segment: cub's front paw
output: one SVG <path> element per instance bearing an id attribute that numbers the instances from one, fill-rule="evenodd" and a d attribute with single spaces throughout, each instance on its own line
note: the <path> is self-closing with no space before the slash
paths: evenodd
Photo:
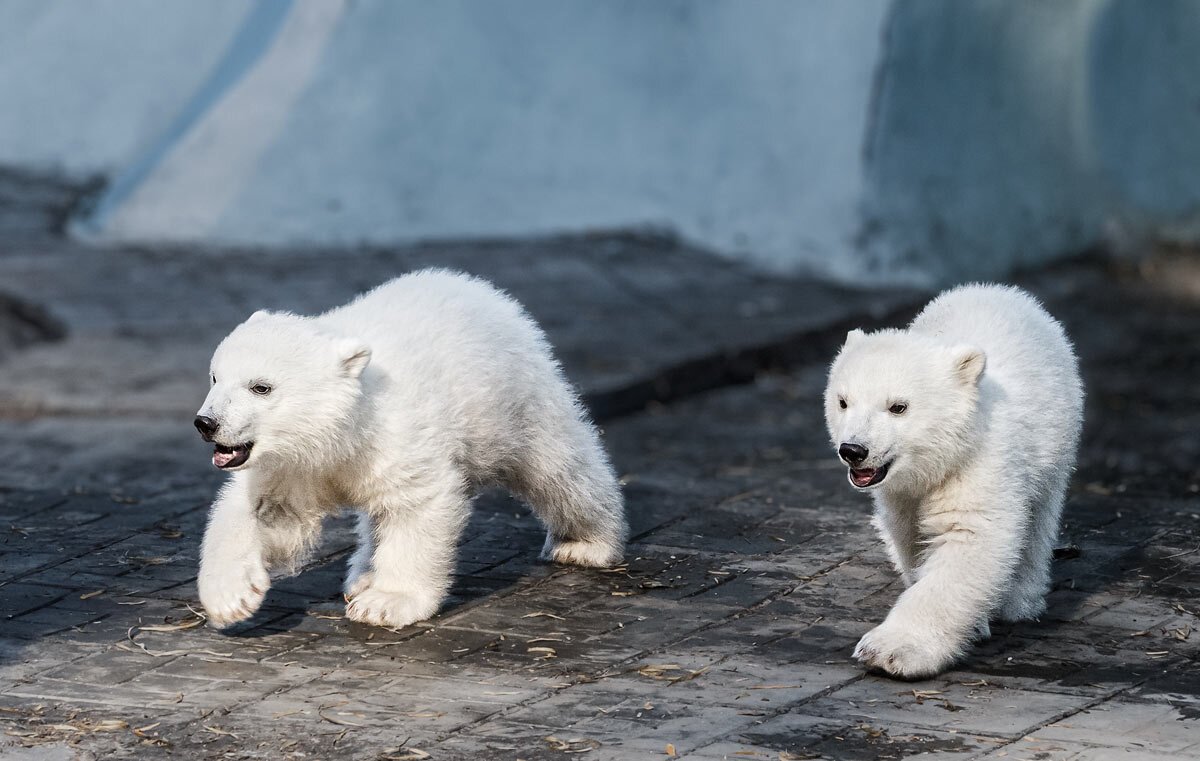
<path id="1" fill-rule="evenodd" d="M 214 563 L 203 563 L 197 582 L 200 599 L 207 615 L 209 624 L 217 628 L 223 628 L 251 617 L 259 608 L 270 585 L 270 577 L 260 560 L 253 558 L 221 565 Z"/>
<path id="2" fill-rule="evenodd" d="M 556 540 L 548 535 L 541 554 L 542 559 L 556 563 L 592 567 L 609 567 L 620 563 L 623 558 L 624 546 L 618 541 L 598 539 L 590 540 Z"/>
<path id="3" fill-rule="evenodd" d="M 384 591 L 368 583 L 352 595 L 348 595 L 346 614 L 349 619 L 363 623 L 391 628 L 400 628 L 431 617 L 436 613 L 442 600 L 432 595 Z"/>
<path id="4" fill-rule="evenodd" d="M 890 675 L 905 679 L 917 679 L 933 676 L 950 666 L 956 658 L 960 647 L 958 643 L 947 642 L 943 635 L 922 627 L 885 622 L 861 637 L 853 656 L 869 668 L 882 670 Z"/>

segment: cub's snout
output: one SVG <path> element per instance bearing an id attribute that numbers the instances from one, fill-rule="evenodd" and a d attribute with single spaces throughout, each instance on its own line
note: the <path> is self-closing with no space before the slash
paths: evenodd
<path id="1" fill-rule="evenodd" d="M 849 465 L 856 465 L 864 461 L 869 456 L 869 450 L 865 447 L 861 445 L 852 443 L 842 443 L 838 450 L 839 456 Z"/>
<path id="2" fill-rule="evenodd" d="M 214 443 L 214 451 L 212 459 L 214 465 L 223 470 L 233 470 L 245 465 L 249 458 L 255 442 L 249 441 L 227 445 L 216 440 L 217 435 L 221 428 L 220 423 L 215 419 L 206 415 L 201 414 L 196 416 L 193 423 L 205 442 Z M 228 432 L 221 438 L 228 438 Z"/>
<path id="3" fill-rule="evenodd" d="M 212 418 L 202 415 L 198 415 L 194 420 L 194 425 L 202 437 L 205 442 L 212 442 L 219 428 L 219 423 Z"/>

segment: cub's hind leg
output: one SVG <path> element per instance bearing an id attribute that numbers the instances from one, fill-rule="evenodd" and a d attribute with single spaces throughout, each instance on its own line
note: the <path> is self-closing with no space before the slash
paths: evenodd
<path id="1" fill-rule="evenodd" d="M 542 552 L 542 558 L 558 563 L 600 567 L 616 564 L 622 559 L 628 531 L 620 486 L 596 430 L 579 412 L 565 422 L 541 428 L 505 481 L 512 491 L 526 500 L 547 529 L 547 537 Z"/>
<path id="2" fill-rule="evenodd" d="M 1034 501 L 1030 518 L 1027 541 L 1022 551 L 1021 561 L 1014 571 L 1009 588 L 995 613 L 996 618 L 1006 621 L 1037 620 L 1046 609 L 1046 595 L 1050 592 L 1053 550 L 1058 538 L 1061 515 L 1064 506 L 1071 471 L 1068 469 L 1055 477 L 1046 491 L 1046 495 Z"/>

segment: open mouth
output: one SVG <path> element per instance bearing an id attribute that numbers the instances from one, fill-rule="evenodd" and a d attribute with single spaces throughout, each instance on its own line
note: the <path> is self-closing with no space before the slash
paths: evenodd
<path id="1" fill-rule="evenodd" d="M 855 487 L 862 488 L 866 488 L 876 485 L 883 481 L 887 474 L 890 463 L 887 463 L 877 468 L 849 468 L 849 477 L 851 482 Z"/>
<path id="2" fill-rule="evenodd" d="M 249 457 L 254 442 L 249 442 L 232 446 L 232 447 L 219 444 L 215 444 L 212 460 L 214 465 L 221 469 L 234 469 L 246 463 Z"/>

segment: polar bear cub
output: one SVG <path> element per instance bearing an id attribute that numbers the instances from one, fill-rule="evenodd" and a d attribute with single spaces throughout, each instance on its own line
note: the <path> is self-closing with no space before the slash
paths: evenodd
<path id="1" fill-rule="evenodd" d="M 444 600 L 451 581 L 457 541 L 467 520 L 469 503 L 477 486 L 496 483 L 525 500 L 548 529 L 543 556 L 557 562 L 603 567 L 621 560 L 627 531 L 621 490 L 596 430 L 562 372 L 541 330 L 517 302 L 480 279 L 441 270 L 424 270 L 385 283 L 347 305 L 316 317 L 258 311 L 220 343 L 211 361 L 211 388 L 194 422 L 203 437 L 215 444 L 213 464 L 233 473 L 214 503 L 202 545 L 198 588 L 210 622 L 220 628 L 251 616 L 262 602 L 273 570 L 293 570 L 319 535 L 322 519 L 346 506 L 358 511 L 358 545 L 351 558 L 344 588 L 349 619 L 397 628 L 432 616 Z"/>
<path id="2" fill-rule="evenodd" d="M 973 639 L 989 636 L 989 619 L 1034 620 L 1044 611 L 1052 553 L 1069 479 L 1074 467 L 1082 420 L 1083 389 L 1073 348 L 1061 326 L 1030 295 L 1014 287 L 973 284 L 947 291 L 928 304 L 906 330 L 851 331 L 831 367 L 825 398 L 826 419 L 833 442 L 855 488 L 874 493 L 874 522 L 906 587 L 884 622 L 861 638 L 854 656 L 869 666 L 907 679 L 932 675 L 953 664 Z"/>

